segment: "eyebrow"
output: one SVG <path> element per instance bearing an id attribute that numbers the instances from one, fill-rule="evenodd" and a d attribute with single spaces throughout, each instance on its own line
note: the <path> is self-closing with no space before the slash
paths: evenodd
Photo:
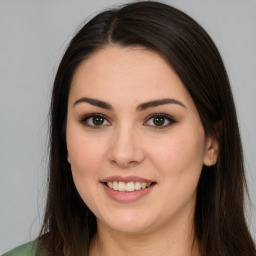
<path id="1" fill-rule="evenodd" d="M 156 107 L 161 105 L 170 104 L 176 104 L 186 108 L 186 106 L 181 102 L 175 99 L 171 98 L 166 98 L 164 99 L 154 100 L 147 102 L 139 104 L 136 108 L 137 111 L 142 111 L 152 107 Z M 113 108 L 109 103 L 99 100 L 91 98 L 83 97 L 74 102 L 73 105 L 74 106 L 75 106 L 80 103 L 88 103 L 94 106 L 109 110 L 113 110 Z"/>
<path id="2" fill-rule="evenodd" d="M 175 99 L 170 98 L 166 98 L 166 99 L 153 100 L 145 103 L 143 103 L 137 106 L 136 110 L 139 111 L 145 110 L 152 107 L 156 107 L 161 105 L 170 104 L 176 104 L 181 106 L 185 108 L 187 107 L 181 102 Z"/>
<path id="3" fill-rule="evenodd" d="M 114 108 L 109 104 L 103 101 L 95 99 L 84 97 L 79 99 L 73 103 L 73 106 L 77 106 L 76 105 L 83 102 L 91 104 L 91 105 L 99 107 L 104 109 L 111 110 Z"/>

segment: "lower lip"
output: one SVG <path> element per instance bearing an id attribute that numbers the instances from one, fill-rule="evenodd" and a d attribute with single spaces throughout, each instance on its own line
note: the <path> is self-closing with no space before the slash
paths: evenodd
<path id="1" fill-rule="evenodd" d="M 149 194 L 154 187 L 156 185 L 154 184 L 144 189 L 137 190 L 132 192 L 122 192 L 114 190 L 108 187 L 106 184 L 102 183 L 104 189 L 107 194 L 110 198 L 120 202 L 132 202 L 136 201 Z"/>

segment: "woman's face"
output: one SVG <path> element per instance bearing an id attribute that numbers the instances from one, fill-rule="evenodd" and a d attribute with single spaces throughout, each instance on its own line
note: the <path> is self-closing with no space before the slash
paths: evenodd
<path id="1" fill-rule="evenodd" d="M 176 74 L 161 56 L 151 51 L 139 47 L 127 48 L 116 46 L 109 46 L 96 52 L 81 64 L 77 70 L 72 81 L 68 104 L 67 127 L 66 131 L 67 147 L 75 186 L 84 202 L 97 217 L 98 225 L 113 230 L 131 233 L 141 233 L 168 227 L 179 227 L 176 225 L 188 225 L 188 220 L 192 222 L 195 205 L 197 186 L 203 164 L 210 165 L 213 152 L 212 138 L 206 138 L 197 110 L 190 95 Z"/>

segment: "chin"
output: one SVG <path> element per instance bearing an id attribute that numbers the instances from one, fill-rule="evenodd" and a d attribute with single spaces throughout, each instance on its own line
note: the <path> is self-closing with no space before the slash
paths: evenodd
<path id="1" fill-rule="evenodd" d="M 152 213 L 150 218 L 146 218 L 149 217 L 142 213 L 136 213 L 134 212 L 129 214 L 125 208 L 122 215 L 122 213 L 117 214 L 113 214 L 110 216 L 101 220 L 98 219 L 98 225 L 99 225 L 103 224 L 106 228 L 119 232 L 124 233 L 128 233 L 133 234 L 137 233 L 137 234 L 146 232 L 150 230 L 154 222 L 152 219 Z"/>
<path id="2" fill-rule="evenodd" d="M 129 234 L 139 234 L 147 232 L 149 228 L 147 225 L 141 225 L 141 223 L 122 223 L 121 225 L 118 223 L 109 223 L 111 224 L 107 227 L 117 232 Z"/>

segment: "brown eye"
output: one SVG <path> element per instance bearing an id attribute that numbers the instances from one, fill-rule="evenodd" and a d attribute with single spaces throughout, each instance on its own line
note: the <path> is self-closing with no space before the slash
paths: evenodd
<path id="1" fill-rule="evenodd" d="M 162 114 L 160 113 L 158 114 L 154 114 L 150 116 L 144 125 L 149 126 L 151 126 L 155 128 L 165 128 L 172 124 L 176 122 L 172 117 L 166 114 Z"/>
<path id="2" fill-rule="evenodd" d="M 153 120 L 154 125 L 159 126 L 160 126 L 164 125 L 165 121 L 165 118 L 161 116 L 157 117 L 154 117 Z"/>
<path id="3" fill-rule="evenodd" d="M 96 117 L 98 116 L 92 118 L 92 122 L 95 126 L 99 126 L 103 124 L 104 122 L 104 118 L 102 117 Z"/>
<path id="4" fill-rule="evenodd" d="M 87 115 L 80 120 L 81 123 L 89 127 L 94 128 L 99 128 L 105 126 L 109 126 L 111 125 L 109 121 L 101 114 L 89 114 L 91 115 Z"/>

